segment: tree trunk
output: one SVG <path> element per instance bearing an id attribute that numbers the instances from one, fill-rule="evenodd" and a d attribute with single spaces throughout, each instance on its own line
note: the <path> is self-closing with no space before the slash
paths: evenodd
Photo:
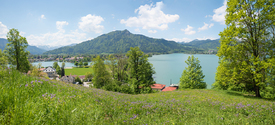
<path id="1" fill-rule="evenodd" d="M 256 97 L 262 98 L 261 97 L 260 92 L 259 89 L 260 91 L 259 85 L 258 87 L 255 83 L 254 85 L 256 86 L 254 86 Z"/>

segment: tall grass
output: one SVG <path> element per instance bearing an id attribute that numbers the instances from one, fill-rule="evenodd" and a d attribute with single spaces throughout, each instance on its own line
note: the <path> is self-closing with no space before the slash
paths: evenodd
<path id="1" fill-rule="evenodd" d="M 91 88 L 86 88 L 81 86 L 53 81 L 49 81 L 38 78 L 30 77 L 13 70 L 2 70 L 0 72 L 0 124 L 275 124 L 275 103 L 272 101 L 235 95 L 231 92 L 210 90 L 189 90 L 169 92 L 163 92 L 150 94 L 132 95 L 117 93 Z"/>

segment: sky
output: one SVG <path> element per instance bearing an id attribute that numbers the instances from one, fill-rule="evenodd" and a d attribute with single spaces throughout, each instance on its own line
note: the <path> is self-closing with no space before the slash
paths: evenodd
<path id="1" fill-rule="evenodd" d="M 219 39 L 219 34 L 225 28 L 226 0 L 164 0 L 160 1 L 156 0 L 25 0 L 0 0 L 0 38 L 6 38 L 7 33 L 10 29 L 14 28 L 18 30 L 22 36 L 26 37 L 29 44 L 32 45 L 46 45 L 53 46 L 68 45 L 74 43 L 78 43 L 96 38 L 101 35 L 117 30 L 128 30 L 134 34 L 141 34 L 149 37 L 158 38 L 162 38 L 168 40 L 173 40 L 177 42 L 189 42 L 195 39 L 203 40 L 206 39 Z"/>

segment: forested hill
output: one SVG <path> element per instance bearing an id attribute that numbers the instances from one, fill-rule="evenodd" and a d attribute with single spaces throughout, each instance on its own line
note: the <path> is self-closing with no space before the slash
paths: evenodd
<path id="1" fill-rule="evenodd" d="M 26 50 L 30 52 L 30 53 L 34 55 L 39 54 L 41 54 L 45 52 L 46 50 L 41 49 L 35 46 L 28 45 L 28 46 Z M 0 38 L 0 49 L 3 51 L 4 50 L 6 45 L 8 42 L 8 40 L 3 38 Z"/>
<path id="2" fill-rule="evenodd" d="M 186 46 L 194 47 L 199 49 L 208 50 L 217 50 L 217 46 L 218 47 L 220 46 L 219 39 L 213 40 L 208 39 L 206 40 L 200 40 L 196 39 L 188 43 L 183 43 L 185 42 L 179 43 Z"/>
<path id="3" fill-rule="evenodd" d="M 173 41 L 168 41 L 164 39 L 160 39 L 150 38 L 143 35 L 135 34 L 130 33 L 127 29 L 122 31 L 114 31 L 107 34 L 104 34 L 94 39 L 87 41 L 81 43 L 74 46 L 69 46 L 63 47 L 50 51 L 45 52 L 44 54 L 91 54 L 112 53 L 124 53 L 130 50 L 130 47 L 134 47 L 138 46 L 142 51 L 146 53 L 153 52 L 163 53 L 168 52 L 187 52 L 191 50 L 191 48 L 190 47 L 186 47 Z"/>

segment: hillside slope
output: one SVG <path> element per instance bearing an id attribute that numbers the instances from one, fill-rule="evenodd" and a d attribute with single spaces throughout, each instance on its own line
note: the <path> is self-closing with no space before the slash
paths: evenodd
<path id="1" fill-rule="evenodd" d="M 150 94 L 131 95 L 105 91 L 99 89 L 87 88 L 81 86 L 53 81 L 44 80 L 24 75 L 15 71 L 9 72 L 9 70 L 0 70 L 0 81 L 2 82 L 0 85 L 0 124 L 88 124 L 150 124 L 235 124 L 275 124 L 274 114 L 275 112 L 275 105 L 274 101 L 269 101 L 255 98 L 228 91 L 202 90 L 188 90 L 168 92 L 162 92 Z"/>
<path id="2" fill-rule="evenodd" d="M 30 53 L 34 55 L 39 54 L 41 54 L 45 52 L 46 50 L 41 49 L 35 46 L 28 45 L 27 49 L 26 50 L 30 52 Z M 0 38 L 0 49 L 3 51 L 5 47 L 8 42 L 7 39 Z"/>
<path id="3" fill-rule="evenodd" d="M 206 40 L 200 40 L 196 39 L 188 43 L 181 42 L 183 43 L 180 44 L 184 45 L 197 48 L 207 50 L 217 50 L 217 46 L 218 47 L 220 46 L 219 39 L 213 40 L 208 39 Z"/>
<path id="4" fill-rule="evenodd" d="M 107 34 L 104 34 L 94 39 L 87 41 L 81 43 L 74 46 L 69 46 L 63 47 L 50 51 L 45 52 L 44 54 L 90 54 L 111 53 L 124 53 L 130 50 L 130 47 L 134 47 L 138 46 L 142 51 L 146 53 L 151 52 L 157 52 L 161 53 L 164 52 L 175 52 L 180 51 L 182 52 L 191 50 L 191 48 L 179 44 L 173 41 L 168 41 L 164 39 L 156 39 L 144 36 L 144 35 L 133 34 L 131 33 L 127 30 L 122 30 L 124 31 L 114 31 Z"/>

